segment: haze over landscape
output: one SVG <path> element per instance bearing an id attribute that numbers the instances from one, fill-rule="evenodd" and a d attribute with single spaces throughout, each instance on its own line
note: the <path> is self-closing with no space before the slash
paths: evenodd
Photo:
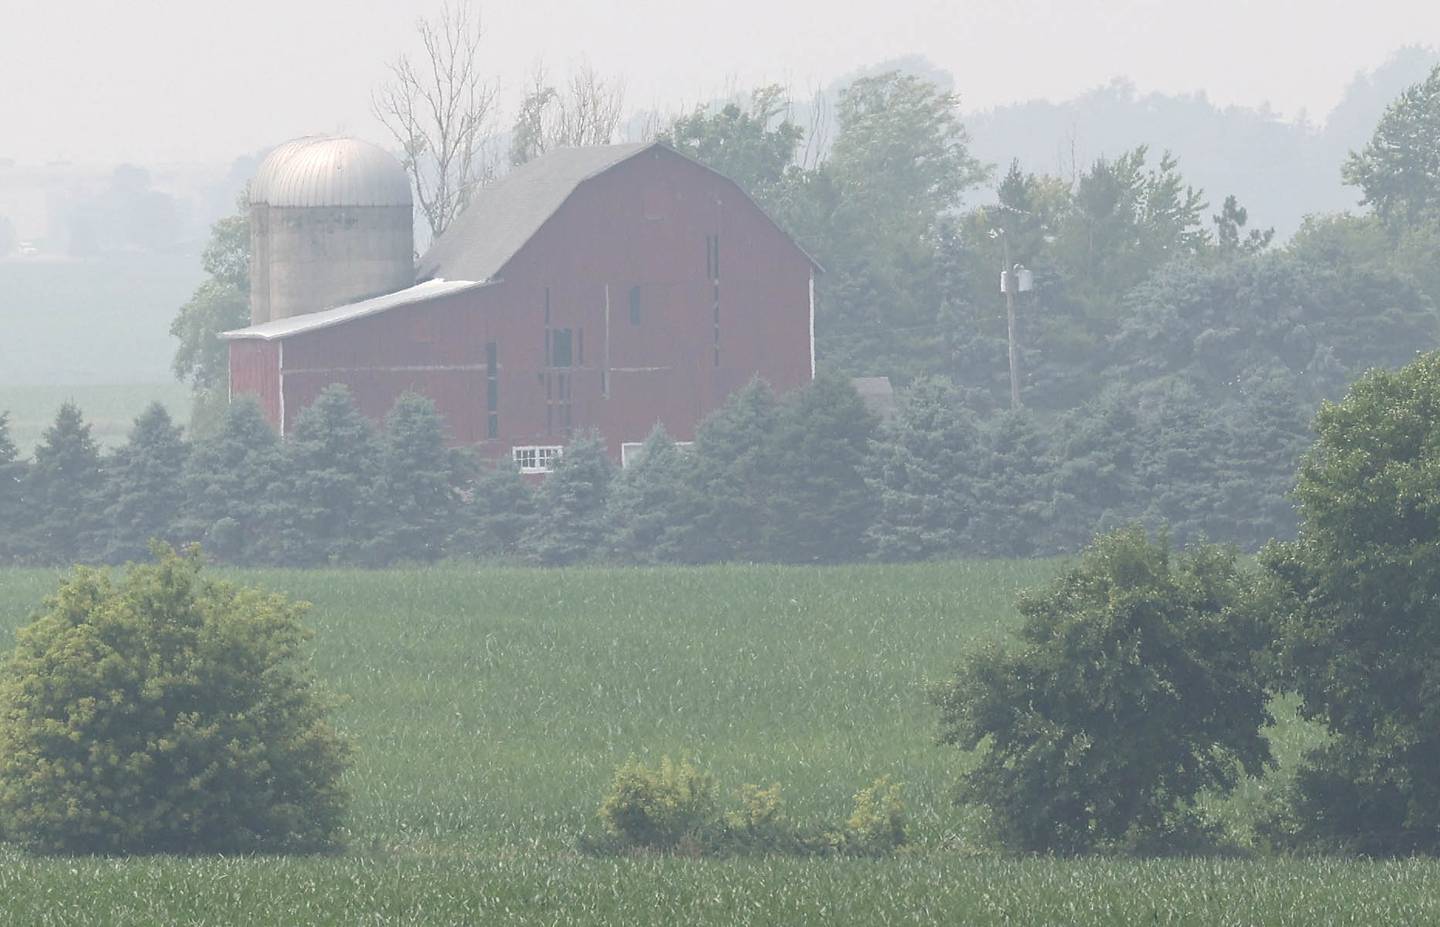
<path id="1" fill-rule="evenodd" d="M 0 926 L 413 925 L 1210 925 L 1440 924 L 1440 4 L 1117 0 L 671 3 L 657 0 L 195 0 L 5 0 L 0 6 Z"/>
<path id="2" fill-rule="evenodd" d="M 504 136 L 529 74 L 541 63 L 557 78 L 586 63 L 624 88 L 623 136 L 636 137 L 679 112 L 774 82 L 788 88 L 797 122 L 809 127 L 818 101 L 827 142 L 838 92 L 857 74 L 897 66 L 957 92 L 975 156 L 1001 169 L 1016 157 L 1025 169 L 1067 175 L 1099 156 L 1115 156 L 1141 143 L 1176 154 L 1187 181 L 1203 189 L 1214 207 L 1231 192 L 1284 240 L 1307 213 L 1352 208 L 1359 197 L 1338 178 L 1342 157 L 1363 143 L 1386 103 L 1439 59 L 1440 12 L 1428 5 L 1384 0 L 1357 19 L 1345 3 L 1208 3 L 1198 18 L 1156 2 L 961 4 L 909 0 L 887 5 L 745 2 L 729 4 L 599 3 L 498 3 L 484 7 L 483 71 L 498 90 L 497 134 Z M 8 6 L 0 48 L 0 158 L 0 227 L 48 259 L 86 257 L 52 285 L 54 270 L 0 259 L 0 318 L 23 336 L 0 344 L 0 385 L 163 383 L 172 346 L 162 324 L 198 281 L 198 254 L 209 224 L 226 213 L 266 149 L 284 139 L 316 132 L 349 132 L 394 147 L 371 110 L 370 98 L 397 52 L 416 52 L 413 22 L 428 6 L 390 0 L 363 8 L 328 0 L 301 3 L 193 4 L 84 2 L 65 6 L 24 0 Z M 131 255 L 117 273 L 96 264 L 115 258 L 72 241 L 76 219 L 144 198 L 152 211 L 146 234 L 122 246 Z M 19 347 L 68 344 L 67 361 L 41 360 L 59 353 Z M 966 197 L 978 203 L 991 194 L 983 184 Z"/>

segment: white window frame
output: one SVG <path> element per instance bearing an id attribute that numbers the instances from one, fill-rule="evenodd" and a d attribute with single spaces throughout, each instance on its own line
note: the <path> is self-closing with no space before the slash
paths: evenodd
<path id="1" fill-rule="evenodd" d="M 512 447 L 512 459 L 522 474 L 542 474 L 552 472 L 556 461 L 563 455 L 563 446 L 554 446 L 528 445 Z"/>
<path id="2" fill-rule="evenodd" d="M 644 447 L 644 442 L 622 442 L 621 447 L 621 465 L 624 470 L 639 460 L 639 451 Z M 693 441 L 684 441 L 682 442 L 673 442 L 674 446 L 684 451 L 688 451 L 693 445 Z"/>

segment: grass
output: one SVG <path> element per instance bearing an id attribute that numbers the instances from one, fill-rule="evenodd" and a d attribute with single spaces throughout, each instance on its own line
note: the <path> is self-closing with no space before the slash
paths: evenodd
<path id="1" fill-rule="evenodd" d="M 152 402 L 158 401 L 165 405 L 174 420 L 183 425 L 190 419 L 191 392 L 188 386 L 171 381 L 129 385 L 9 386 L 0 384 L 0 412 L 8 412 L 10 434 L 22 456 L 30 456 L 63 403 L 68 400 L 76 403 L 92 426 L 92 433 L 102 446 L 113 447 L 125 441 L 135 418 Z"/>
<path id="2" fill-rule="evenodd" d="M 343 856 L 308 859 L 35 859 L 0 850 L 0 924 L 468 924 L 472 923 L 709 924 L 914 923 L 1213 924 L 1419 923 L 1440 921 L 1440 866 L 1419 862 L 1376 863 L 1283 860 L 1162 862 L 1009 860 L 977 854 L 978 823 L 949 798 L 962 757 L 934 743 L 936 719 L 923 688 L 948 674 L 961 653 L 1013 627 L 1013 594 L 1054 574 L 1053 562 L 999 562 L 825 569 L 736 567 L 694 569 L 537 571 L 451 567 L 386 571 L 249 572 L 238 577 L 312 601 L 317 669 L 348 700 L 340 720 L 357 745 L 350 849 Z M 595 826 L 595 809 L 613 768 L 632 753 L 651 761 L 666 752 L 694 758 L 727 785 L 780 781 L 794 818 L 838 822 L 856 789 L 882 773 L 904 782 L 917 845 L 886 861 L 601 859 L 576 854 L 577 837 Z M 0 571 L 0 631 L 17 626 L 58 579 L 54 571 Z M 1288 721 L 1275 734 L 1282 755 L 1291 759 L 1315 734 Z M 1254 784 L 1221 810 L 1241 822 L 1263 797 Z"/>

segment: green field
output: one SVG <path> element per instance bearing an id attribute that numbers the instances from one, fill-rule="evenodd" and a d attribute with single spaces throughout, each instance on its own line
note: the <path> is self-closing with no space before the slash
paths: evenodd
<path id="1" fill-rule="evenodd" d="M 8 412 L 10 434 L 22 456 L 31 456 L 44 431 L 52 423 L 59 408 L 66 401 L 76 402 L 92 426 L 92 433 L 102 446 L 111 447 L 124 443 L 135 418 L 152 402 L 161 401 L 176 421 L 183 425 L 189 421 L 191 394 L 188 386 L 172 381 L 149 384 L 92 386 L 9 386 L 0 384 L 0 412 Z"/>
<path id="2" fill-rule="evenodd" d="M 161 254 L 132 254 L 80 260 L 0 260 L 0 375 L 0 386 L 163 382 L 170 378 L 170 361 L 177 342 L 168 332 L 172 318 L 204 277 L 198 252 Z"/>
<path id="3" fill-rule="evenodd" d="M 818 569 L 761 567 L 686 569 L 541 571 L 450 567 L 408 571 L 252 572 L 240 578 L 311 600 L 318 669 L 348 701 L 340 720 L 357 745 L 350 849 L 343 856 L 312 859 L 37 860 L 0 851 L 0 924 L 469 924 L 473 923 L 746 924 L 918 923 L 1191 924 L 1440 923 L 1440 867 L 1432 864 L 1259 860 L 1164 862 L 1004 860 L 980 851 L 976 819 L 949 800 L 962 757 L 935 744 L 936 718 L 923 689 L 946 675 L 962 653 L 1012 627 L 1014 593 L 1054 573 L 1053 562 Z M 694 758 L 726 784 L 781 782 L 793 818 L 837 823 L 857 788 L 886 773 L 904 783 L 916 844 L 891 861 L 594 858 L 578 851 L 613 768 L 632 753 L 651 761 L 666 752 Z M 0 571 L 0 630 L 18 625 L 58 578 L 53 571 Z M 1314 734 L 1291 721 L 1275 733 L 1280 754 L 1289 761 Z M 1253 783 L 1221 810 L 1242 827 L 1262 789 Z"/>

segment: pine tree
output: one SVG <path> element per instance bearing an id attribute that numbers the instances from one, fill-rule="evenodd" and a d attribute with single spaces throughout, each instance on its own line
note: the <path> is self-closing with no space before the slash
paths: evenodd
<path id="1" fill-rule="evenodd" d="M 964 408 L 958 392 L 947 380 L 925 379 L 914 383 L 904 396 L 895 417 L 872 447 L 869 471 L 872 489 L 878 497 L 878 513 L 869 535 L 875 555 L 882 560 L 916 560 L 958 554 L 964 541 L 966 527 L 975 510 L 973 479 L 979 453 L 979 435 L 972 415 Z"/>
<path id="2" fill-rule="evenodd" d="M 337 383 L 326 388 L 297 418 L 295 428 L 283 446 L 286 490 L 282 495 L 283 509 L 280 514 L 282 555 L 287 563 L 299 566 L 363 562 L 366 546 L 379 527 L 378 506 L 375 491 L 381 467 L 381 449 L 373 426 L 357 409 L 346 386 Z"/>
<path id="3" fill-rule="evenodd" d="M 1203 540 L 1226 541 L 1234 539 L 1224 513 L 1225 485 L 1231 476 L 1233 442 L 1221 416 L 1186 384 L 1178 383 L 1167 389 L 1145 421 L 1144 433 L 1150 438 L 1140 457 L 1140 474 L 1149 502 L 1145 518 L 1152 525 L 1168 525 L 1180 546 Z"/>
<path id="4" fill-rule="evenodd" d="M 768 508 L 771 514 L 764 537 L 768 559 L 785 562 L 847 562 L 863 557 L 875 511 L 875 498 L 865 479 L 870 442 L 879 424 L 848 379 L 836 374 L 824 374 L 791 396 L 782 407 L 779 424 L 773 436 L 773 494 Z"/>
<path id="5" fill-rule="evenodd" d="M 189 449 L 165 408 L 157 402 L 152 404 L 136 419 L 127 443 L 106 463 L 105 522 L 102 558 L 108 562 L 134 561 L 147 557 L 151 539 L 175 542 L 184 499 L 183 472 Z"/>
<path id="6" fill-rule="evenodd" d="M 186 465 L 183 483 L 185 502 L 181 533 L 186 539 L 201 541 L 208 554 L 232 563 L 249 564 L 280 562 L 276 545 L 279 522 L 279 496 L 282 491 L 282 460 L 278 436 L 265 419 L 261 408 L 252 397 L 241 397 L 232 402 L 224 411 L 214 432 L 195 443 Z"/>
<path id="7" fill-rule="evenodd" d="M 1148 490 L 1140 481 L 1139 467 L 1143 441 L 1134 393 L 1114 388 L 1066 417 L 1059 442 L 1055 489 L 1055 549 L 1074 552 L 1089 544 L 1093 538 L 1140 519 Z"/>
<path id="8" fill-rule="evenodd" d="M 99 507 L 102 478 L 100 455 L 89 424 L 84 421 L 81 411 L 73 402 L 67 401 L 61 407 L 53 424 L 46 430 L 26 479 L 25 492 L 33 526 L 27 546 L 26 560 L 46 564 L 67 564 L 92 555 L 100 520 Z"/>
<path id="9" fill-rule="evenodd" d="M 430 399 L 410 392 L 399 397 L 387 417 L 380 442 L 380 470 L 377 490 L 380 524 L 367 553 L 371 563 L 389 563 L 398 560 L 430 562 L 443 556 L 456 525 L 461 500 L 457 490 L 458 477 L 456 456 L 445 444 L 444 422 Z"/>
<path id="10" fill-rule="evenodd" d="M 29 530 L 29 512 L 26 505 L 24 492 L 28 465 L 19 458 L 18 450 L 10 435 L 8 413 L 0 412 L 0 564 L 14 562 L 21 557 L 25 544 L 25 537 Z"/>
<path id="11" fill-rule="evenodd" d="M 484 464 L 469 488 L 469 500 L 460 512 L 460 527 L 452 544 L 457 553 L 480 558 L 513 557 L 520 554 L 522 543 L 533 530 L 535 518 L 535 492 L 508 457 L 496 462 Z"/>
<path id="12" fill-rule="evenodd" d="M 1226 413 L 1231 439 L 1229 480 L 1225 484 L 1225 521 L 1233 532 L 1226 538 L 1249 550 L 1258 550 L 1273 538 L 1294 538 L 1300 520 L 1290 495 L 1295 486 L 1297 466 L 1312 439 L 1309 417 L 1293 383 L 1273 378 L 1249 389 L 1244 400 Z"/>
<path id="13" fill-rule="evenodd" d="M 986 422 L 981 432 L 983 452 L 975 483 L 976 513 L 967 530 L 967 549 L 970 555 L 997 557 L 1030 557 L 1054 552 L 1056 547 L 1053 535 L 1054 483 L 1055 470 L 1053 449 L 1047 434 L 1033 412 L 1023 408 L 1002 412 Z"/>
<path id="14" fill-rule="evenodd" d="M 546 478 L 536 496 L 537 513 L 533 532 L 524 541 L 521 548 L 533 562 L 551 566 L 572 564 L 594 557 L 602 551 L 606 533 L 605 513 L 614 469 L 597 434 L 589 433 L 568 445 L 555 468 Z"/>
<path id="15" fill-rule="evenodd" d="M 689 519 L 689 527 L 677 541 L 687 562 L 738 561 L 763 559 L 763 537 L 770 519 L 770 489 L 775 474 L 773 437 L 779 426 L 779 407 L 769 385 L 756 379 L 730 396 L 727 402 L 698 425 L 694 444 L 695 474 L 684 510 L 694 513 Z"/>
<path id="16" fill-rule="evenodd" d="M 691 456 L 675 445 L 662 425 L 657 424 L 642 447 L 637 458 L 616 476 L 609 499 L 610 550 L 618 560 L 635 563 L 677 562 L 684 559 L 683 537 L 688 525 L 686 520 L 694 511 L 687 505 L 693 480 Z"/>

